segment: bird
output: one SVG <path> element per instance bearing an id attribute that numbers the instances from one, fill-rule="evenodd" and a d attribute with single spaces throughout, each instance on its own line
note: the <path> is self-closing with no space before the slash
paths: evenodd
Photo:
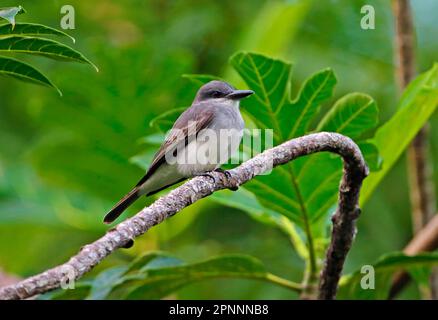
<path id="1" fill-rule="evenodd" d="M 200 87 L 190 107 L 185 110 L 177 119 L 153 159 L 146 173 L 140 180 L 104 217 L 104 223 L 110 224 L 115 220 L 131 205 L 142 196 L 150 196 L 173 185 L 189 178 L 201 175 L 208 175 L 208 172 L 215 171 L 227 172 L 220 169 L 221 165 L 227 162 L 233 152 L 237 151 L 243 135 L 244 123 L 240 110 L 240 101 L 255 92 L 251 90 L 238 90 L 225 81 L 213 80 Z"/>

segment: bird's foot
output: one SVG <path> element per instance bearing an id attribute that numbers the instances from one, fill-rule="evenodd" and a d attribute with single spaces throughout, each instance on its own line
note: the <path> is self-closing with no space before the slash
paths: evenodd
<path id="1" fill-rule="evenodd" d="M 212 174 L 208 172 L 204 172 L 206 173 L 201 173 L 195 174 L 192 176 L 197 177 L 201 176 L 204 177 L 208 177 L 213 180 L 213 183 L 216 183 L 216 180 Z"/>
<path id="2" fill-rule="evenodd" d="M 213 171 L 218 172 L 224 174 L 227 179 L 228 180 L 229 180 L 233 177 L 232 176 L 230 172 L 221 168 L 218 168 Z M 233 191 L 237 191 L 239 187 L 235 186 L 237 187 L 230 187 L 229 189 Z"/>
<path id="3" fill-rule="evenodd" d="M 123 247 L 122 245 L 122 248 L 127 249 L 131 248 L 134 244 L 134 242 L 131 238 Z"/>
<path id="4" fill-rule="evenodd" d="M 218 172 L 224 174 L 224 175 L 226 178 L 228 180 L 232 178 L 231 173 L 226 170 L 220 169 L 222 168 L 218 168 L 210 172 L 206 172 L 193 175 L 196 176 L 203 176 L 208 177 L 213 180 L 213 183 L 216 183 L 216 179 L 215 178 L 211 173 L 212 172 Z M 238 189 L 238 187 L 229 187 L 228 189 L 232 190 L 233 191 L 237 191 Z"/>
<path id="5" fill-rule="evenodd" d="M 230 172 L 221 168 L 218 168 L 212 171 L 217 172 L 224 174 L 225 175 L 227 179 L 231 179 L 231 176 Z"/>

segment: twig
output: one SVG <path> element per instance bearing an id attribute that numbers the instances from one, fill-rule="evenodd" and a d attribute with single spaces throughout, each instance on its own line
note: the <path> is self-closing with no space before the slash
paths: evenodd
<path id="1" fill-rule="evenodd" d="M 397 79 L 399 83 L 399 86 L 402 90 L 411 82 L 415 75 L 415 61 L 414 38 L 414 31 L 412 15 L 408 0 L 393 0 L 392 5 L 395 22 L 395 46 L 396 44 L 395 56 L 398 65 L 397 72 Z"/>
<path id="2" fill-rule="evenodd" d="M 415 236 L 404 249 L 404 253 L 407 255 L 414 255 L 418 254 L 422 252 L 428 252 L 433 251 L 438 248 L 438 215 L 435 215 L 424 228 L 415 235 Z M 410 279 L 409 275 L 405 272 L 398 272 L 394 277 L 390 291 L 389 295 L 389 299 L 394 299 L 404 288 L 408 283 Z"/>
<path id="3" fill-rule="evenodd" d="M 290 140 L 278 146 L 268 150 L 247 161 L 238 167 L 229 171 L 230 179 L 221 173 L 212 173 L 215 181 L 206 177 L 196 177 L 162 197 L 130 219 L 125 220 L 96 241 L 83 247 L 78 254 L 72 257 L 68 262 L 22 281 L 17 284 L 0 289 L 0 299 L 24 299 L 59 288 L 72 271 L 77 280 L 117 249 L 122 247 L 154 226 L 198 200 L 207 196 L 218 190 L 229 188 L 235 188 L 247 182 L 256 176 L 299 157 L 317 152 L 328 151 L 336 153 L 343 157 L 344 167 L 344 174 L 341 182 L 338 210 L 334 218 L 333 236 L 322 277 L 322 298 L 334 298 L 339 277 L 342 270 L 342 266 L 352 240 L 354 231 L 354 221 L 359 214 L 357 209 L 359 192 L 362 182 L 368 171 L 362 155 L 356 144 L 349 138 L 339 134 L 322 132 Z"/>
<path id="4" fill-rule="evenodd" d="M 436 208 L 436 203 L 434 193 L 432 166 L 428 153 L 428 123 L 418 133 L 409 147 L 407 154 L 407 162 L 409 181 L 413 228 L 415 233 L 421 230 L 434 215 Z M 393 0 L 393 10 L 395 21 L 395 39 L 396 48 L 395 53 L 398 64 L 397 77 L 399 83 L 400 93 L 415 76 L 415 34 L 411 9 L 408 0 Z M 431 282 L 432 291 L 435 293 L 433 298 L 438 299 L 438 273 L 434 272 Z"/>

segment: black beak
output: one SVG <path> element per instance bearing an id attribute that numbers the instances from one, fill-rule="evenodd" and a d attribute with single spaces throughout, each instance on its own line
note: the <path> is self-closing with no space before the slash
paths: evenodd
<path id="1" fill-rule="evenodd" d="M 248 96 L 253 94 L 255 92 L 251 90 L 234 90 L 234 91 L 227 95 L 226 97 L 230 99 L 237 100 L 243 99 L 244 98 Z"/>

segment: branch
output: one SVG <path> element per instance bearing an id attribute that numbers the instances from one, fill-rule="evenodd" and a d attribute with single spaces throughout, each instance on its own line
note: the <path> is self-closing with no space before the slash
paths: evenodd
<path id="1" fill-rule="evenodd" d="M 335 299 L 338 284 L 346 257 L 349 251 L 356 232 L 356 220 L 359 216 L 361 211 L 358 205 L 360 189 L 364 178 L 368 175 L 368 169 L 359 151 L 354 157 L 346 158 L 344 154 L 344 172 L 339 191 L 338 207 L 335 214 L 332 218 L 333 224 L 331 242 L 327 253 L 324 267 L 321 275 L 319 295 L 318 299 L 330 300 Z"/>
<path id="2" fill-rule="evenodd" d="M 358 197 L 362 181 L 367 174 L 368 170 L 360 150 L 354 142 L 349 138 L 339 134 L 322 132 L 290 140 L 276 147 L 269 149 L 229 171 L 230 179 L 221 173 L 213 172 L 214 181 L 207 177 L 197 177 L 187 182 L 156 201 L 131 218 L 124 221 L 109 231 L 101 238 L 94 242 L 83 247 L 78 254 L 65 263 L 22 281 L 17 284 L 5 287 L 0 289 L 0 299 L 24 299 L 59 288 L 69 274 L 74 273 L 74 279 L 79 279 L 105 258 L 117 249 L 125 246 L 135 238 L 143 234 L 151 228 L 195 202 L 209 195 L 218 190 L 235 188 L 247 182 L 256 176 L 270 170 L 276 166 L 284 164 L 299 157 L 322 151 L 329 151 L 343 156 L 344 172 L 340 188 L 338 210 L 334 217 L 333 236 L 322 277 L 322 291 L 321 298 L 334 298 L 343 263 L 353 238 L 354 230 L 354 221 L 358 215 Z"/>
<path id="3" fill-rule="evenodd" d="M 416 135 L 408 149 L 407 156 L 407 164 L 411 204 L 413 228 L 414 233 L 419 232 L 434 215 L 436 208 L 436 204 L 433 179 L 432 166 L 428 153 L 429 149 L 429 144 L 428 123 Z M 415 75 L 415 34 L 412 13 L 408 0 L 394 0 L 392 4 L 395 21 L 395 42 L 396 47 L 395 54 L 398 64 L 397 77 L 399 84 L 400 92 L 412 81 Z M 435 299 L 438 299 L 438 272 L 435 271 L 431 279 L 431 287 Z"/>
<path id="4" fill-rule="evenodd" d="M 393 0 L 392 5 L 395 22 L 395 43 L 396 47 L 395 54 L 398 66 L 396 75 L 401 89 L 402 90 L 411 82 L 415 75 L 415 70 L 414 31 L 412 15 L 408 0 Z"/>
<path id="5" fill-rule="evenodd" d="M 435 212 L 434 186 L 432 180 L 432 169 L 428 156 L 428 130 L 427 125 L 422 128 L 414 139 L 408 150 L 408 167 L 410 191 L 410 195 L 412 206 L 412 212 L 414 233 L 422 229 Z M 415 51 L 414 47 L 415 41 L 413 21 L 411 9 L 408 0 L 396 0 L 392 2 L 395 21 L 396 41 L 396 57 L 398 64 L 397 77 L 401 91 L 412 81 L 415 75 Z"/>
<path id="6" fill-rule="evenodd" d="M 404 253 L 407 255 L 416 255 L 422 252 L 428 252 L 433 251 L 438 248 L 438 214 L 433 217 L 425 227 L 415 235 L 415 236 L 404 249 Z M 389 295 L 389 299 L 394 299 L 405 287 L 409 283 L 410 277 L 406 272 L 398 272 L 394 277 L 390 291 Z"/>

